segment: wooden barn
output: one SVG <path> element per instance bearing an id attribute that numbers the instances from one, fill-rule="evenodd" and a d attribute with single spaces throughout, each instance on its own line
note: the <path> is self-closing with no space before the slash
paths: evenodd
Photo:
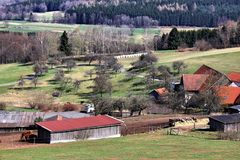
<path id="1" fill-rule="evenodd" d="M 112 117 L 103 115 L 87 117 L 82 118 L 72 119 L 65 119 L 58 121 L 51 121 L 41 122 L 37 123 L 38 133 L 38 140 L 45 143 L 49 143 L 70 142 L 79 140 L 90 139 L 96 139 L 107 138 L 120 137 L 121 133 L 120 128 L 123 122 L 119 120 Z"/>
<path id="2" fill-rule="evenodd" d="M 216 131 L 229 132 L 240 132 L 240 114 L 231 114 L 229 115 L 223 115 L 210 117 L 209 120 L 210 130 Z"/>

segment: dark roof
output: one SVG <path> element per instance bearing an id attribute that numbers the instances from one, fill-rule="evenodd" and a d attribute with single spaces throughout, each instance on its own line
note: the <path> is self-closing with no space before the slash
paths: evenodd
<path id="1" fill-rule="evenodd" d="M 80 129 L 91 128 L 108 126 L 117 125 L 121 125 L 122 121 L 119 120 L 112 117 L 103 115 L 98 115 L 100 116 L 94 116 L 81 118 L 73 119 L 64 119 L 60 121 L 49 121 L 41 122 L 37 123 L 37 125 L 51 132 L 56 132 L 71 131 Z"/>
<path id="2" fill-rule="evenodd" d="M 213 116 L 209 118 L 212 119 L 213 119 L 220 122 L 225 124 L 240 123 L 240 114 L 236 113 L 238 114 L 223 115 L 217 116 Z"/>
<path id="3" fill-rule="evenodd" d="M 237 105 L 229 107 L 231 109 L 239 110 L 240 112 L 240 105 Z"/>

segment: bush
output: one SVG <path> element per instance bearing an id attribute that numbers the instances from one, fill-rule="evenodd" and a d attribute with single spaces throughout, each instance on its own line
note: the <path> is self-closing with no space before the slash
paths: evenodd
<path id="1" fill-rule="evenodd" d="M 212 49 L 212 47 L 210 43 L 204 40 L 200 40 L 196 42 L 195 45 L 196 49 L 200 51 L 207 51 L 211 49 Z"/>
<path id="2" fill-rule="evenodd" d="M 79 105 L 72 104 L 69 102 L 65 104 L 64 104 L 62 108 L 62 109 L 64 112 L 69 111 L 77 111 L 81 108 L 80 107 Z"/>
<path id="3" fill-rule="evenodd" d="M 29 107 L 32 109 L 38 109 L 42 111 L 44 111 L 51 110 L 51 109 L 53 102 L 53 97 L 49 95 L 44 92 L 35 92 L 37 93 L 33 93 L 31 98 L 28 102 Z"/>
<path id="4" fill-rule="evenodd" d="M 0 110 L 6 110 L 6 103 L 2 102 L 0 102 Z"/>

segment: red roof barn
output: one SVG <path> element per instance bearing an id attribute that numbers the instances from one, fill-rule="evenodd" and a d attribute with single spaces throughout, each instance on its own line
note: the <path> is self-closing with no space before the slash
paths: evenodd
<path id="1" fill-rule="evenodd" d="M 240 83 L 240 72 L 232 72 L 227 75 L 227 76 L 231 82 L 236 82 Z"/>
<path id="2" fill-rule="evenodd" d="M 208 76 L 209 75 L 201 74 L 184 74 L 182 77 L 182 82 L 184 86 L 184 90 L 190 92 L 198 92 L 204 89 L 205 88 Z"/>
<path id="3" fill-rule="evenodd" d="M 222 74 L 220 72 L 206 65 L 202 65 L 194 74 Z"/>
<path id="4" fill-rule="evenodd" d="M 37 123 L 38 129 L 38 137 L 40 141 L 50 143 L 66 142 L 75 141 L 81 139 L 98 139 L 102 138 L 119 137 L 120 135 L 120 127 L 123 122 L 119 120 L 112 117 L 103 115 L 98 115 L 100 116 L 95 116 L 73 119 L 64 119 L 60 121 L 49 121 L 41 122 Z"/>
<path id="5" fill-rule="evenodd" d="M 240 104 L 240 88 L 238 87 L 222 86 L 221 87 L 217 87 L 216 89 L 217 91 L 217 95 L 218 95 L 220 99 L 220 103 L 223 105 L 231 105 Z"/>

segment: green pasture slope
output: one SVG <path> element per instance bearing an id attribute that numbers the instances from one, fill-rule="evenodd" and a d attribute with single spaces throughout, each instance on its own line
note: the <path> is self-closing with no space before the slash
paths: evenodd
<path id="1" fill-rule="evenodd" d="M 188 133 L 187 135 L 175 136 L 167 135 L 162 131 L 160 132 L 126 136 L 118 138 L 89 141 L 82 141 L 78 142 L 47 145 L 32 148 L 24 149 L 4 150 L 0 150 L 0 159 L 15 160 L 24 160 L 28 159 L 35 160 L 54 160 L 52 159 L 64 160 L 68 159 L 75 160 L 106 160 L 110 159 L 119 160 L 143 160 L 148 159 L 171 160 L 239 160 L 240 154 L 239 149 L 240 143 L 236 141 L 229 141 L 217 140 L 213 134 L 208 132 L 200 132 Z"/>
<path id="2" fill-rule="evenodd" d="M 164 65 L 171 66 L 172 62 L 179 60 L 184 61 L 189 67 L 182 73 L 192 73 L 203 64 L 208 65 L 226 74 L 232 71 L 240 71 L 240 48 L 229 48 L 231 49 L 215 50 L 204 52 L 193 52 L 181 53 L 173 51 L 162 51 L 154 53 L 158 56 L 158 61 L 157 66 Z M 83 80 L 79 90 L 76 92 L 70 92 L 64 93 L 61 97 L 57 98 L 60 102 L 73 102 L 78 103 L 82 100 L 88 100 L 92 96 L 96 94 L 92 92 L 93 80 L 89 77 L 85 75 L 86 71 L 95 68 L 92 66 L 88 66 L 87 63 L 79 62 L 80 66 L 75 67 L 71 72 L 67 72 L 66 68 L 62 68 L 66 71 L 65 76 L 70 77 L 75 80 Z M 111 75 L 111 80 L 113 88 L 112 97 L 118 97 L 127 96 L 131 94 L 140 94 L 147 93 L 152 89 L 150 88 L 146 89 L 146 86 L 143 78 L 146 73 L 144 72 L 138 74 L 143 76 L 141 77 L 135 77 L 129 80 L 125 73 L 119 73 Z M 10 64 L 4 64 L 0 66 L 0 94 L 8 93 L 9 89 L 4 84 L 14 83 L 18 80 L 20 76 L 30 74 L 32 73 L 32 65 Z M 39 78 L 39 84 L 36 88 L 32 87 L 31 81 L 25 84 L 25 89 L 19 90 L 16 92 L 31 92 L 42 91 L 46 92 L 50 94 L 56 90 L 59 86 L 59 83 L 52 83 L 51 80 L 53 80 L 56 69 L 50 69 L 48 73 L 42 77 Z M 131 58 L 127 59 L 120 59 L 120 63 L 122 63 L 126 71 L 131 66 L 131 62 L 135 61 L 139 58 Z"/>

